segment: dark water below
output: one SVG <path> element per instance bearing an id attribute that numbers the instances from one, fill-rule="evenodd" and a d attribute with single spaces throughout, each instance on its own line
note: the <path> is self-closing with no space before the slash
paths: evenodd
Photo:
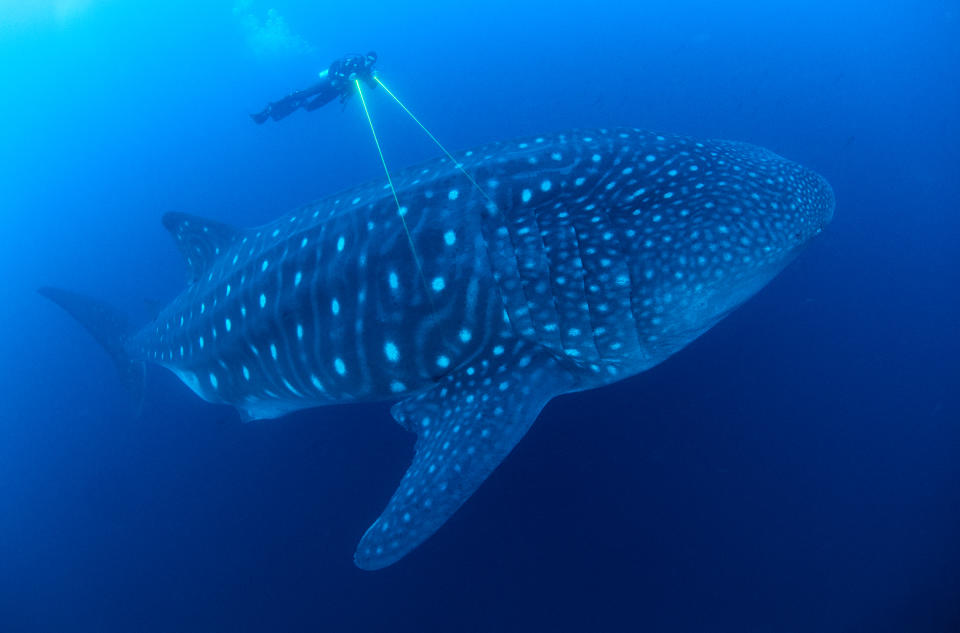
<path id="1" fill-rule="evenodd" d="M 299 2 L 131 3 L 91 2 L 0 3 L 0 264 L 3 268 L 0 349 L 4 412 L 0 418 L 0 631 L 799 631 L 960 632 L 960 469 L 958 208 L 960 11 L 954 2 L 616 3 L 417 2 L 327 6 Z M 205 404 L 163 370 L 151 370 L 143 415 L 134 420 L 110 360 L 77 326 L 33 291 L 51 283 L 101 296 L 146 321 L 145 299 L 166 301 L 183 286 L 182 263 L 158 218 L 173 209 L 245 225 L 267 221 L 292 207 L 382 174 L 366 124 L 355 101 L 257 128 L 246 114 L 307 82 L 336 55 L 371 47 L 380 53 L 382 73 L 449 148 L 574 127 L 626 125 L 757 143 L 820 171 L 837 191 L 837 216 L 826 232 L 764 291 L 679 355 L 647 373 L 603 389 L 555 399 L 509 458 L 440 532 L 401 563 L 377 573 L 361 572 L 350 560 L 358 539 L 389 498 L 410 458 L 414 439 L 390 419 L 387 405 L 329 408 L 245 426 L 231 409 Z M 388 159 L 397 167 L 435 156 L 435 147 L 380 94 L 370 99 Z"/>

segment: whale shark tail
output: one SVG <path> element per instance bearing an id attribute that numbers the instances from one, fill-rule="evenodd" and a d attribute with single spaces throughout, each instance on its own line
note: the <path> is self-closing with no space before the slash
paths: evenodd
<path id="1" fill-rule="evenodd" d="M 41 287 L 37 292 L 58 305 L 79 322 L 108 353 L 116 366 L 122 382 L 133 400 L 138 416 L 142 406 L 146 372 L 145 363 L 131 358 L 124 346 L 132 331 L 126 315 L 115 308 L 99 300 L 77 293 L 54 287 Z"/>

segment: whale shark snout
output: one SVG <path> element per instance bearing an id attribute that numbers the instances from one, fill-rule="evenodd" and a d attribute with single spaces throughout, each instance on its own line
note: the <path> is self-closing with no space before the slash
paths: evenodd
<path id="1" fill-rule="evenodd" d="M 821 229 L 826 227 L 833 220 L 835 213 L 836 199 L 833 189 L 827 180 L 822 176 L 813 171 L 818 180 L 818 185 L 819 199 L 821 200 L 822 216 Z"/>

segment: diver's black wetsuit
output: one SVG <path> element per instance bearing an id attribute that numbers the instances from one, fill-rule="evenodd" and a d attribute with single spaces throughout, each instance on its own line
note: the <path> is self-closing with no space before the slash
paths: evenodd
<path id="1" fill-rule="evenodd" d="M 348 55 L 333 62 L 328 69 L 320 73 L 320 81 L 305 89 L 296 91 L 276 102 L 269 103 L 267 107 L 259 113 L 250 115 L 257 124 L 263 124 L 268 118 L 278 122 L 301 107 L 308 111 L 317 109 L 331 102 L 339 96 L 343 103 L 351 94 L 354 79 L 362 79 L 368 82 L 372 81 L 373 66 L 377 59 L 375 51 L 363 55 Z"/>

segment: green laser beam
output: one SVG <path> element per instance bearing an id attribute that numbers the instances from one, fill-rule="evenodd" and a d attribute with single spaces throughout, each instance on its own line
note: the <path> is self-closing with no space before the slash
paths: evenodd
<path id="1" fill-rule="evenodd" d="M 424 286 L 428 300 L 433 308 L 433 301 L 430 293 L 430 289 L 426 281 L 414 243 L 403 214 L 396 190 L 393 183 L 373 122 L 363 94 L 359 79 L 355 81 L 364 111 L 373 136 L 374 141 L 387 177 L 388 183 L 397 207 L 398 213 L 417 269 Z"/>
<path id="2" fill-rule="evenodd" d="M 475 188 L 495 207 L 498 206 L 486 192 L 463 167 L 454 157 L 439 141 L 399 99 L 394 93 L 389 90 L 379 77 L 373 76 L 374 79 L 386 92 L 410 117 L 427 135 L 446 155 L 452 162 L 468 179 Z"/>

